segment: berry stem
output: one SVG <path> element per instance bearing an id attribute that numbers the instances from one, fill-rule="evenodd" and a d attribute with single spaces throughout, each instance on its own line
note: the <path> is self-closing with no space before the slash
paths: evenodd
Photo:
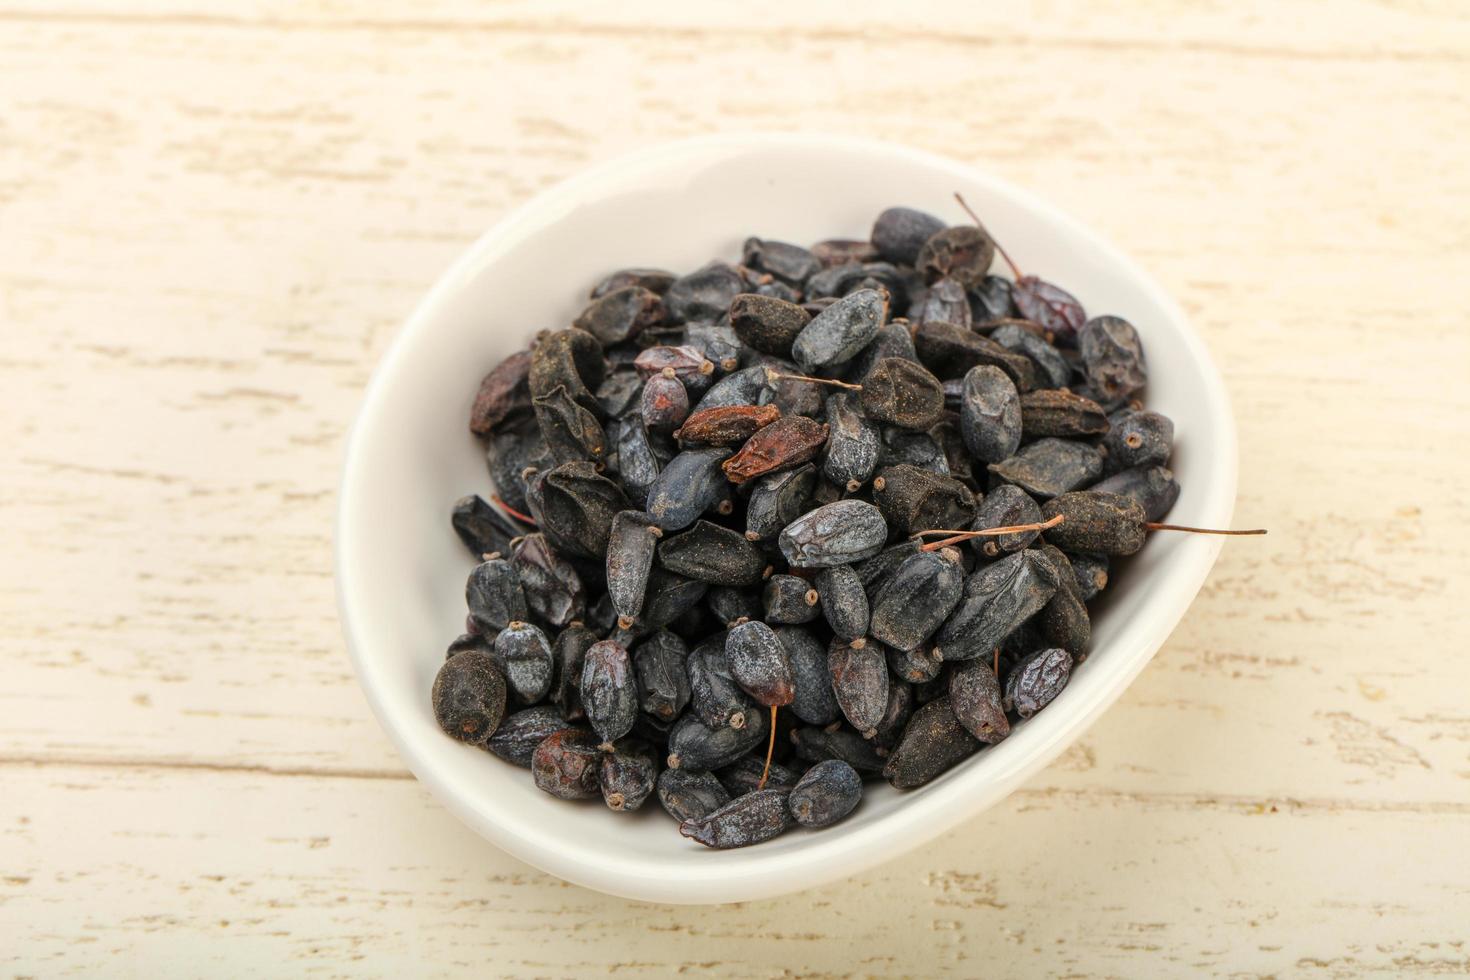
<path id="1" fill-rule="evenodd" d="M 1232 536 L 1263 535 L 1268 533 L 1267 529 L 1246 529 L 1240 530 L 1203 528 L 1163 523 L 1147 522 L 1144 526 L 1151 531 L 1167 530 L 1193 533 Z"/>
<path id="2" fill-rule="evenodd" d="M 492 495 L 490 499 L 493 503 L 506 512 L 523 523 L 536 527 L 536 521 L 531 517 L 516 510 L 511 507 L 498 495 Z"/>
<path id="3" fill-rule="evenodd" d="M 770 705 L 771 717 L 770 730 L 766 755 L 762 774 L 756 790 L 764 790 L 768 777 L 772 759 L 776 733 L 777 705 Z"/>
<path id="4" fill-rule="evenodd" d="M 1064 515 L 1058 514 L 1044 522 L 1024 524 L 966 531 L 940 529 L 917 532 L 913 537 L 921 537 L 934 534 L 946 534 L 952 536 L 941 540 L 927 543 L 921 547 L 921 551 L 934 551 L 972 538 L 986 536 L 999 536 L 1007 534 L 1046 530 L 1056 526 L 1064 521 Z"/>
<path id="5" fill-rule="evenodd" d="M 862 391 L 862 386 L 833 379 L 828 379 L 778 372 L 767 367 L 766 374 L 768 381 L 785 380 L 794 380 L 834 386 L 849 390 Z"/>

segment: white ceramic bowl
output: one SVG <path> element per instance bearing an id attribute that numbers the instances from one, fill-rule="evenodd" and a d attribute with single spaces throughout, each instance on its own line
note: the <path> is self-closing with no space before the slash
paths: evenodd
<path id="1" fill-rule="evenodd" d="M 445 647 L 463 628 L 465 579 L 474 562 L 449 527 L 449 507 L 459 495 L 490 490 L 482 452 L 466 429 L 467 410 L 482 374 L 540 329 L 565 327 L 581 308 L 589 287 L 608 271 L 635 264 L 691 271 L 713 256 L 735 260 L 747 234 L 807 244 L 828 237 L 864 238 L 880 210 L 895 203 L 923 208 L 958 224 L 965 220 L 951 196 L 960 190 L 1022 267 L 1072 290 L 1091 314 L 1114 313 L 1130 319 L 1144 340 L 1151 371 L 1147 403 L 1175 419 L 1178 447 L 1172 465 L 1184 490 L 1169 519 L 1182 523 L 1228 527 L 1237 483 L 1236 437 L 1226 391 L 1202 343 L 1178 307 L 1140 268 L 1093 232 L 1033 196 L 961 163 L 897 146 L 828 137 L 759 135 L 708 138 L 668 144 L 616 160 L 539 194 L 484 235 L 445 274 L 415 311 L 379 366 L 348 442 L 335 543 L 339 606 L 349 649 L 368 700 L 410 768 L 448 808 L 491 842 L 540 869 L 587 887 L 630 898 L 676 903 L 717 903 L 762 898 L 809 887 L 883 863 L 976 817 L 1059 754 L 1124 690 L 1168 636 L 1199 589 L 1220 548 L 1219 538 L 1159 533 L 1115 576 L 1095 619 L 1090 655 L 1055 702 L 1008 737 L 918 791 L 901 794 L 875 782 L 852 817 L 828 831 L 794 831 L 756 847 L 716 853 L 682 838 L 655 800 L 633 815 L 614 815 L 597 803 L 571 805 L 537 791 L 528 772 L 442 736 L 429 709 L 429 691 Z M 975 826 L 974 847 L 993 846 Z"/>

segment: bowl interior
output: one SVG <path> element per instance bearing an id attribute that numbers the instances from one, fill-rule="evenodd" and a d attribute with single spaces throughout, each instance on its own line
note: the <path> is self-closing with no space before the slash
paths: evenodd
<path id="1" fill-rule="evenodd" d="M 574 882 L 629 897 L 678 902 L 745 900 L 806 887 L 886 860 L 975 815 L 1061 751 L 1134 677 L 1181 617 L 1218 552 L 1218 539 L 1157 534 L 1115 580 L 1095 622 L 1090 656 L 1055 703 L 1011 735 L 920 791 L 902 794 L 872 783 L 861 807 L 840 826 L 822 832 L 794 832 L 752 849 L 714 853 L 682 838 L 654 800 L 638 814 L 614 817 L 599 803 L 567 804 L 538 792 L 527 772 L 445 738 L 433 723 L 428 694 L 446 644 L 463 629 L 463 583 L 474 562 L 448 526 L 449 507 L 458 496 L 491 490 L 481 449 L 466 429 L 467 410 L 482 374 L 540 329 L 564 327 L 580 310 L 589 286 L 613 268 L 643 264 L 688 272 L 713 257 L 735 259 L 747 234 L 805 243 L 832 237 L 865 238 L 878 211 L 897 203 L 923 208 L 958 224 L 965 219 L 951 195 L 960 190 L 1019 264 L 1072 290 L 1090 313 L 1114 313 L 1132 320 L 1145 342 L 1152 378 L 1145 401 L 1175 419 L 1178 449 L 1172 465 L 1184 489 L 1171 520 L 1224 526 L 1230 518 L 1235 486 L 1235 435 L 1221 381 L 1179 309 L 1130 261 L 1071 219 L 1014 188 L 953 162 L 893 146 L 818 138 L 736 137 L 678 143 L 628 158 L 558 186 L 519 210 L 479 241 L 441 280 L 410 320 L 377 372 L 349 444 L 337 537 L 339 598 L 348 642 L 369 700 L 410 767 L 445 804 L 492 841 L 524 860 Z"/>

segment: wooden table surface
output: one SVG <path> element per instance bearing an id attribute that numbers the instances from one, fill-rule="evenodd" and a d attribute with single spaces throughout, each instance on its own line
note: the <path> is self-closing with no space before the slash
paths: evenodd
<path id="1" fill-rule="evenodd" d="M 0 964 L 14 975 L 463 974 L 920 975 L 1444 974 L 1470 971 L 1470 662 L 1466 652 L 1470 442 L 1470 9 L 1460 0 L 1006 5 L 912 2 L 861 13 L 844 3 L 644 4 L 443 0 L 392 5 L 181 0 L 0 0 L 0 541 L 0 768 Z M 969 160 L 1052 199 L 1134 253 L 1184 303 L 1223 368 L 1243 437 L 1238 526 L 1269 525 L 1271 537 L 1228 544 L 1202 595 L 1152 665 L 1088 735 L 1022 790 L 969 825 L 875 872 L 785 899 L 702 910 L 627 903 L 558 882 L 493 849 L 459 824 L 410 776 L 371 717 L 348 666 L 334 608 L 330 540 L 343 438 L 375 362 L 425 288 L 469 241 L 528 195 L 609 156 L 674 137 L 744 128 L 832 131 L 887 138 Z"/>

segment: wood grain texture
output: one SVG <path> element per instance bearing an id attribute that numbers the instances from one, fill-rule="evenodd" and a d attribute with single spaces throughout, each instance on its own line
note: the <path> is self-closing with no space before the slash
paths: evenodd
<path id="1" fill-rule="evenodd" d="M 0 961 L 13 974 L 258 972 L 451 973 L 490 963 L 506 975 L 570 975 L 616 964 L 625 972 L 876 974 L 1448 973 L 1469 970 L 1466 839 L 1470 839 L 1470 667 L 1458 650 L 1470 564 L 1470 332 L 1463 289 L 1470 262 L 1470 11 L 1457 2 L 1191 5 L 1026 5 L 982 11 L 943 1 L 858 13 L 841 3 L 709 5 L 437 2 L 403 5 L 0 0 L 0 382 L 7 408 L 0 476 L 0 648 L 8 674 L 0 690 L 0 936 Z M 1003 806 L 901 862 L 812 894 L 706 912 L 628 904 L 559 884 L 478 842 L 410 780 L 358 694 L 339 638 L 332 593 L 329 538 L 342 440 L 370 370 L 408 309 L 467 242 L 526 196 L 600 159 L 670 137 L 742 128 L 826 130 L 889 138 L 963 158 L 1044 194 L 1137 255 L 1186 306 L 1225 372 L 1241 427 L 1240 525 L 1270 525 L 1270 538 L 1228 545 L 1202 596 L 1151 667 L 1082 741 Z"/>

